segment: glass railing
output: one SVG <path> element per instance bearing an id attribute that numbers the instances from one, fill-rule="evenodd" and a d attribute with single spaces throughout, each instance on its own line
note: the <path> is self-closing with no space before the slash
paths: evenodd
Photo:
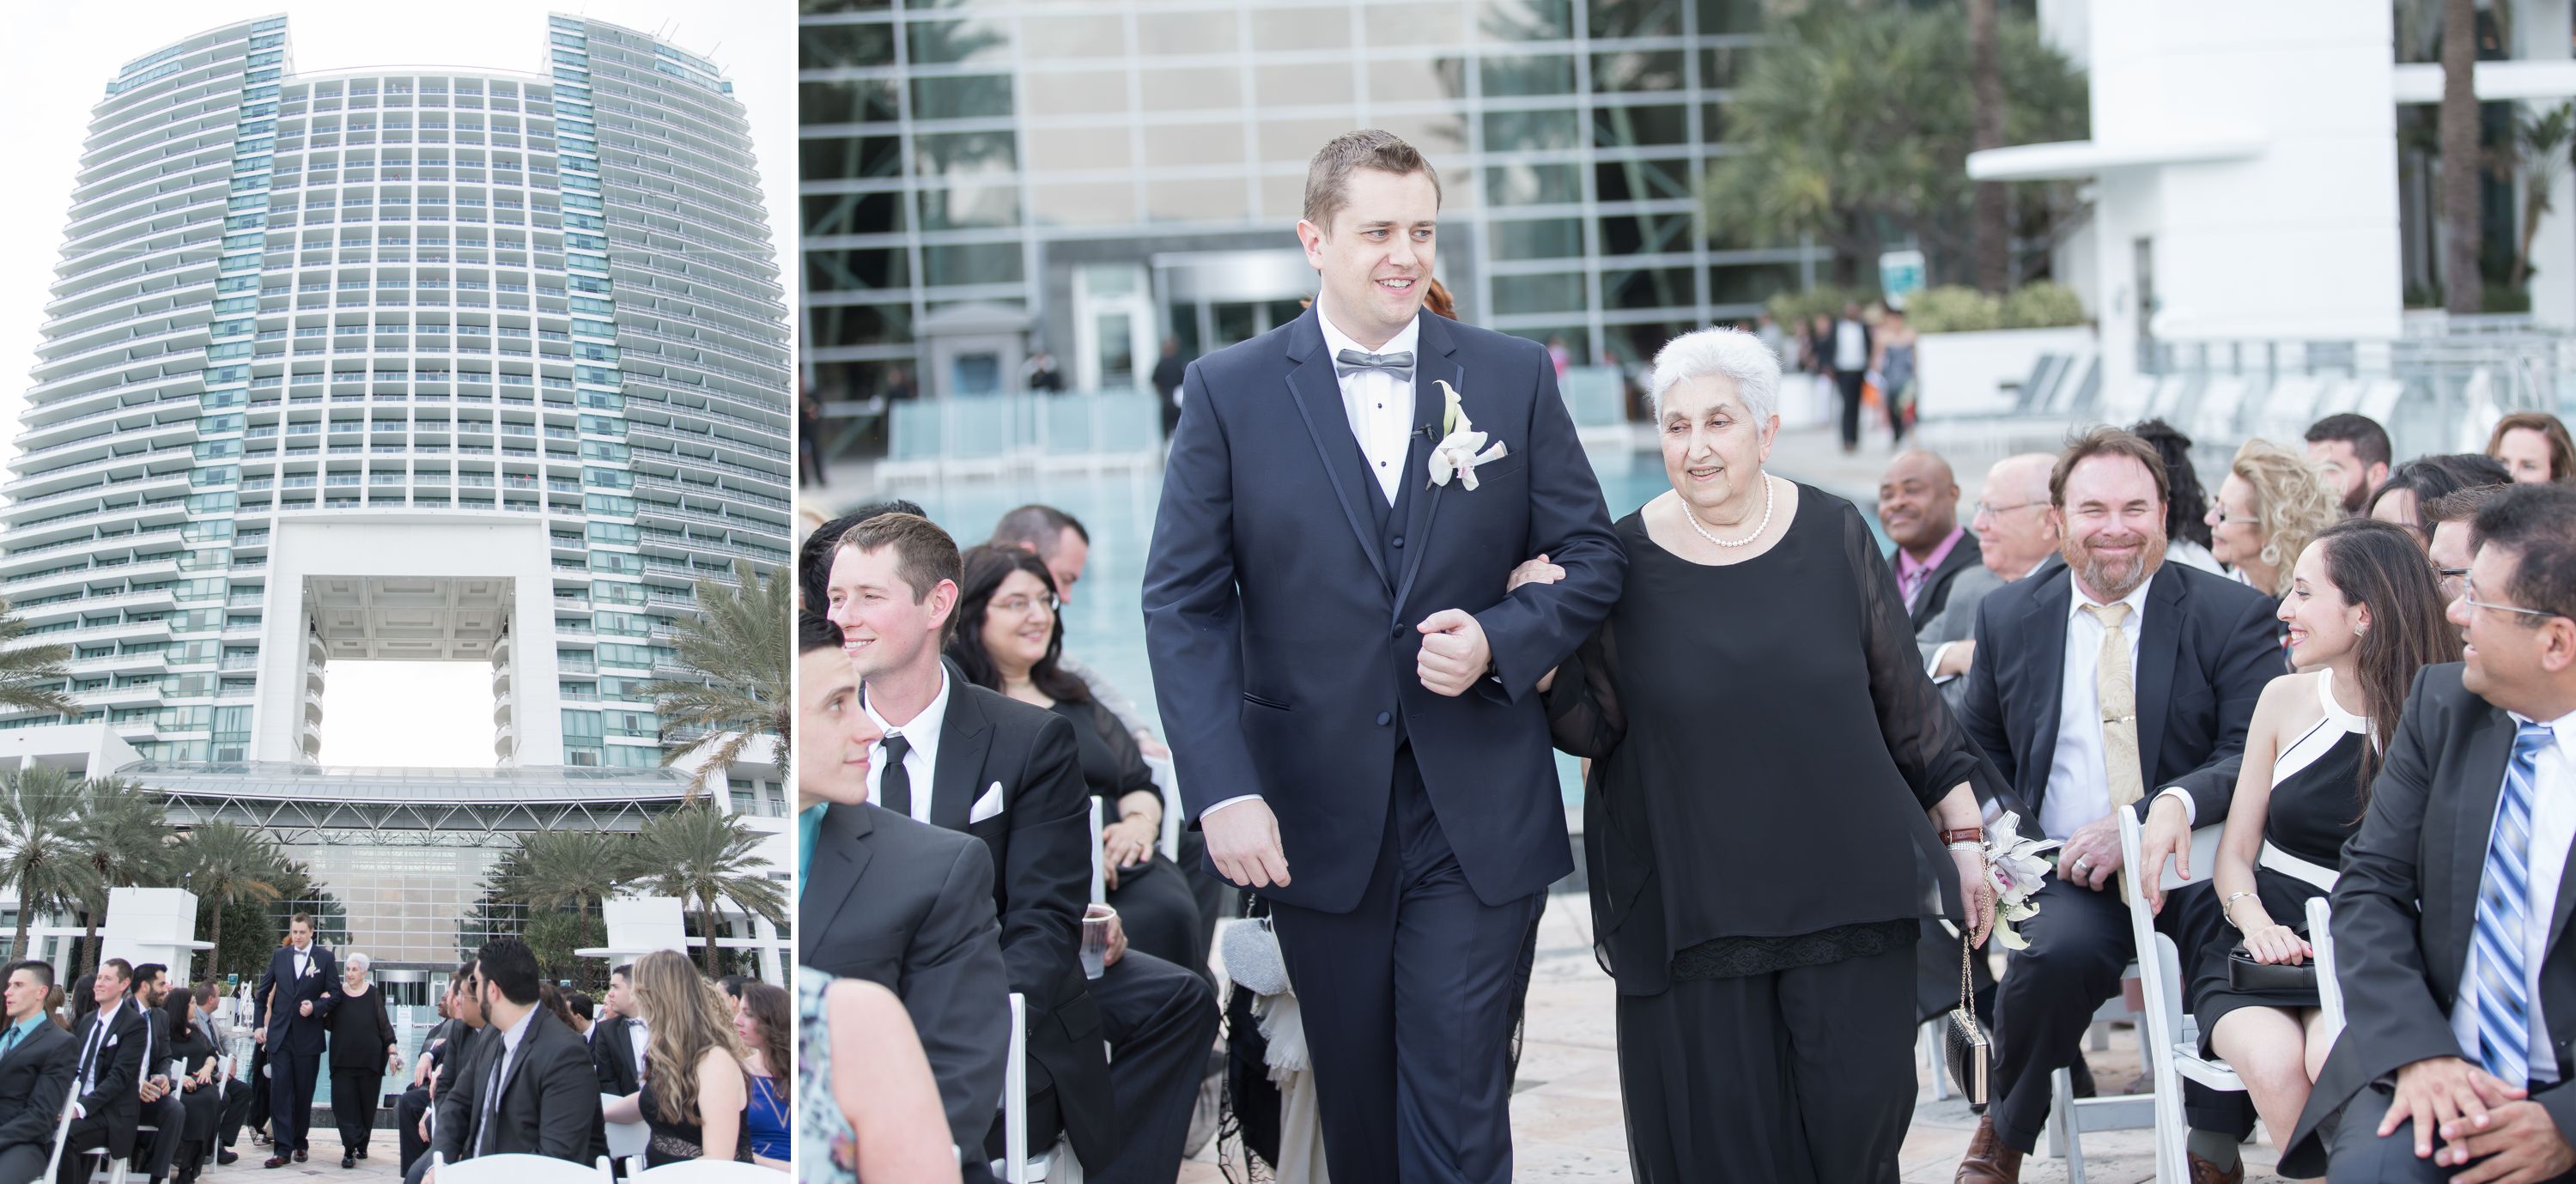
<path id="1" fill-rule="evenodd" d="M 1031 460 L 1089 454 L 1150 454 L 1159 451 L 1162 441 L 1156 394 L 1131 389 L 1045 395 L 1013 394 L 967 395 L 895 403 L 890 410 L 888 461 Z"/>

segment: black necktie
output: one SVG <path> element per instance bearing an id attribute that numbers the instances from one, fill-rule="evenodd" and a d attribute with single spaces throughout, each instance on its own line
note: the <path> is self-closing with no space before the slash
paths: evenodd
<path id="1" fill-rule="evenodd" d="M 1399 351 L 1382 354 L 1369 353 L 1354 349 L 1342 349 L 1334 357 L 1341 370 L 1376 369 L 1387 371 L 1401 377 L 1409 378 L 1414 368 L 1414 354 L 1410 351 Z"/>
<path id="2" fill-rule="evenodd" d="M 901 733 L 886 733 L 882 739 L 886 763 L 880 782 L 880 803 L 883 808 L 909 818 L 912 813 L 912 799 L 908 772 L 903 761 L 910 748 L 908 740 Z"/>
<path id="3" fill-rule="evenodd" d="M 8 1030 L 5 1037 L 0 1037 L 0 1059 L 4 1059 L 11 1052 L 25 1031 L 23 1027 L 13 1024 Z"/>
<path id="4" fill-rule="evenodd" d="M 473 1154 L 480 1157 L 488 1144 L 491 1120 L 497 1108 L 498 1094 L 501 1088 L 504 1067 L 509 1055 L 509 1050 L 505 1041 L 504 1047 L 495 1058 L 495 1063 L 489 1075 L 478 1118 Z"/>
<path id="5" fill-rule="evenodd" d="M 107 1029 L 107 1013 L 101 1012 L 94 1018 L 92 1031 L 86 1040 L 76 1077 L 87 1087 L 94 1084 L 93 1072 L 96 1052 L 100 1046 L 100 1042 Z"/>

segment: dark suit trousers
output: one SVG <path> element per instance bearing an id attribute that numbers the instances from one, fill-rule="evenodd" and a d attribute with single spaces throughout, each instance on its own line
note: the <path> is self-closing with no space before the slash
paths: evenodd
<path id="1" fill-rule="evenodd" d="M 273 1141 L 276 1147 L 308 1150 L 312 1107 L 321 1068 L 322 1054 L 281 1053 L 270 1057 L 270 1109 Z"/>
<path id="2" fill-rule="evenodd" d="M 2468 1168 L 2437 1167 L 2432 1159 L 2418 1159 L 2414 1153 L 2414 1125 L 2412 1120 L 2400 1125 L 2394 1133 L 2382 1139 L 2376 1132 L 2392 1099 L 2391 1091 L 2383 1085 L 2365 1087 L 2344 1108 L 2327 1138 L 2329 1151 L 2328 1181 L 2332 1184 L 2415 1184 L 2442 1184 Z M 2551 1184 L 2565 1184 L 2576 1179 L 2576 1172 L 2552 1178 Z M 2433 1143 L 2438 1150 L 2444 1143 L 2437 1137 Z"/>
<path id="3" fill-rule="evenodd" d="M 253 1088 L 246 1082 L 236 1079 L 225 1084 L 218 1139 L 219 1146 L 230 1148 L 237 1142 L 239 1134 L 255 1103 L 263 1091 Z"/>
<path id="4" fill-rule="evenodd" d="M 357 1069 L 333 1068 L 332 1073 L 334 1117 L 346 1154 L 354 1154 L 367 1148 L 377 1111 L 383 1073 L 362 1067 Z"/>
<path id="5" fill-rule="evenodd" d="M 425 1088 L 412 1087 L 399 1096 L 395 1108 L 395 1118 L 398 1135 L 400 1164 L 407 1173 L 413 1163 L 426 1155 L 429 1143 L 419 1135 L 419 1126 L 429 1110 L 429 1093 Z"/>
<path id="6" fill-rule="evenodd" d="M 2096 1009 L 2119 992 L 2121 976 L 2136 954 L 2126 903 L 2113 884 L 2098 892 L 2051 877 L 2036 896 L 2040 914 L 2017 927 L 2030 946 L 2012 953 L 1997 991 L 1992 1078 L 1995 1100 L 1987 1115 L 2005 1144 L 2025 1153 L 2033 1151 L 2052 1104 L 2050 1075 L 2079 1061 L 2081 1041 Z M 2185 1109 L 2192 1128 L 2242 1138 L 2253 1132 L 2256 1115 L 2246 1094 L 2217 1092 L 2186 1081 Z M 2171 931 L 2178 910 L 2167 909 L 2157 922 L 2184 950 L 2189 936 Z"/>
<path id="7" fill-rule="evenodd" d="M 183 1135 L 186 1122 L 184 1103 L 175 1095 L 165 1095 L 157 1101 L 142 1103 L 139 1125 L 155 1127 L 155 1131 L 138 1139 L 135 1167 L 140 1174 L 151 1180 L 165 1179 Z"/>
<path id="8" fill-rule="evenodd" d="M 110 1147 L 110 1133 L 105 1117 L 93 1115 L 75 1119 L 69 1129 L 57 1176 L 59 1184 L 87 1184 L 92 1164 L 85 1153 Z"/>
<path id="9" fill-rule="evenodd" d="M 1865 372 L 1856 370 L 1849 372 L 1834 372 L 1832 378 L 1839 400 L 1841 442 L 1846 449 L 1856 447 L 1859 439 L 1863 397 L 1862 390 L 1866 377 Z"/>
<path id="10" fill-rule="evenodd" d="M 42 1174 L 51 1149 L 50 1138 L 45 1143 L 21 1143 L 0 1150 L 0 1184 L 33 1184 Z"/>
<path id="11" fill-rule="evenodd" d="M 1169 1184 L 1176 1179 L 1198 1090 L 1220 1020 L 1213 990 L 1203 978 L 1166 961 L 1132 949 L 1090 986 L 1112 1054 L 1109 1075 L 1119 1127 L 1115 1157 L 1105 1166 L 1086 1165 L 1086 1178 L 1106 1184 Z"/>
<path id="12" fill-rule="evenodd" d="M 1531 954 L 1527 939 L 1544 905 L 1543 892 L 1492 907 L 1481 902 L 1468 885 L 1424 789 L 1408 745 L 1398 750 L 1387 825 L 1368 886 L 1353 911 L 1338 915 L 1274 903 L 1274 925 L 1306 1023 L 1316 1078 L 1328 1174 L 1344 1181 L 1397 1180 L 1410 1184 L 1505 1184 L 1513 1178 L 1508 1107 L 1512 1029 Z"/>
<path id="13" fill-rule="evenodd" d="M 248 1118 L 249 1126 L 264 1131 L 271 1126 L 271 1110 L 270 1101 L 271 1079 L 264 1072 L 268 1065 L 268 1054 L 264 1044 L 255 1045 L 248 1072 L 240 1078 L 250 1087 L 251 1100 Z"/>

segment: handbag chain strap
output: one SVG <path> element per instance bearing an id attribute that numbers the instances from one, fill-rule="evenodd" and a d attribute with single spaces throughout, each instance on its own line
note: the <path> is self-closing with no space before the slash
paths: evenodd
<path id="1" fill-rule="evenodd" d="M 1971 938 L 1968 930 L 1963 927 L 1961 932 L 1962 964 L 1962 991 L 1959 1011 L 1970 1032 L 1974 1033 L 1978 1030 L 1973 1005 L 1971 962 Z"/>

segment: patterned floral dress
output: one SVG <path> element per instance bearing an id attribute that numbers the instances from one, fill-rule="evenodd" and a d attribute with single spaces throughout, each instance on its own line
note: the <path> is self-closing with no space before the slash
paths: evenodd
<path id="1" fill-rule="evenodd" d="M 801 1184 L 853 1184 L 857 1183 L 855 1134 L 830 1089 L 832 1067 L 830 1031 L 826 1016 L 825 994 L 834 979 L 821 971 L 800 967 L 798 971 L 799 1034 L 801 1082 L 797 1094 L 796 1143 L 800 1152 L 794 1160 Z"/>

